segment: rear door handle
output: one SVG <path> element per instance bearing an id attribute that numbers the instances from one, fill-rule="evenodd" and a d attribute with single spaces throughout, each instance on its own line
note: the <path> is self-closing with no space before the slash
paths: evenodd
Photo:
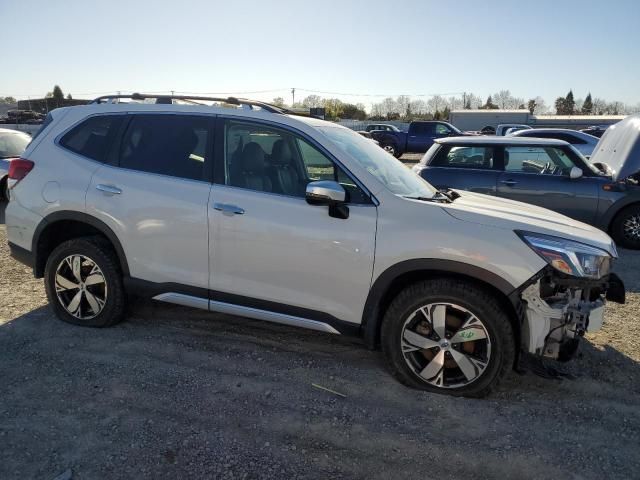
<path id="1" fill-rule="evenodd" d="M 110 195 L 118 195 L 122 193 L 121 189 L 117 187 L 112 185 L 98 184 L 97 186 L 96 184 L 96 189 Z"/>
<path id="2" fill-rule="evenodd" d="M 241 215 L 245 213 L 244 209 L 235 205 L 220 203 L 214 203 L 213 206 L 214 209 L 221 212 L 226 215 Z"/>
<path id="3" fill-rule="evenodd" d="M 514 180 L 502 180 L 501 183 L 510 187 L 516 186 L 518 182 Z"/>

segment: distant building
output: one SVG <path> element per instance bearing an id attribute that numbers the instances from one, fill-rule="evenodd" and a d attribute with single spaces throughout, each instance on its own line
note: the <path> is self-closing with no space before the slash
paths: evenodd
<path id="1" fill-rule="evenodd" d="M 84 105 L 90 102 L 92 100 L 80 99 L 65 99 L 60 101 L 53 98 L 44 98 L 40 99 L 18 100 L 17 110 L 30 110 L 45 114 L 54 109 L 57 108 L 69 106 Z"/>
<path id="2" fill-rule="evenodd" d="M 449 121 L 461 130 L 480 130 L 485 127 L 490 126 L 494 128 L 500 124 L 525 124 L 533 127 L 546 128 L 550 127 L 580 129 L 595 125 L 611 125 L 623 119 L 626 115 L 538 115 L 532 114 L 527 110 L 455 110 L 450 112 Z"/>

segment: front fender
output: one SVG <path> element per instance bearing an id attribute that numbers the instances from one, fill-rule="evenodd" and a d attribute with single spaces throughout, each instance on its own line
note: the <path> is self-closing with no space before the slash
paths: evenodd
<path id="1" fill-rule="evenodd" d="M 513 294 L 517 288 L 498 275 L 477 266 L 452 260 L 432 258 L 423 258 L 403 261 L 390 267 L 379 275 L 373 284 L 366 301 L 363 313 L 362 328 L 365 342 L 370 348 L 374 348 L 378 342 L 379 327 L 382 320 L 382 310 L 387 305 L 393 290 L 393 285 L 396 280 L 404 276 L 413 274 L 424 277 L 431 277 L 452 275 L 478 282 L 496 290 L 503 295 L 505 299 L 509 299 L 515 311 L 518 307 L 513 302 L 518 299 Z"/>

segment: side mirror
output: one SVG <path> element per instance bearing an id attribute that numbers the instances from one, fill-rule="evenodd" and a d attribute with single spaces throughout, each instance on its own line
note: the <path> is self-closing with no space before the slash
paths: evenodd
<path id="1" fill-rule="evenodd" d="M 331 181 L 326 180 L 311 182 L 307 185 L 305 199 L 311 205 L 325 205 L 329 207 L 329 216 L 334 218 L 345 219 L 349 218 L 349 207 L 345 204 L 347 195 L 345 190 L 337 181 Z"/>
<path id="2" fill-rule="evenodd" d="M 346 202 L 346 192 L 342 186 L 337 182 L 333 181 L 324 180 L 311 182 L 306 186 L 306 201 L 312 205 L 333 205 Z"/>
<path id="3" fill-rule="evenodd" d="M 575 166 L 571 168 L 569 175 L 570 179 L 577 179 L 583 176 L 583 170 Z"/>

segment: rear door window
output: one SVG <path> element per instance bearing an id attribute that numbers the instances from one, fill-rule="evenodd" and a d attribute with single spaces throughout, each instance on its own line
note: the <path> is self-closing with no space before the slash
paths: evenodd
<path id="1" fill-rule="evenodd" d="M 420 136 L 425 135 L 429 135 L 433 133 L 433 125 L 426 123 L 415 123 L 410 125 L 410 133 L 413 135 L 418 135 Z"/>
<path id="2" fill-rule="evenodd" d="M 120 146 L 119 165 L 123 168 L 194 180 L 204 180 L 204 164 L 208 157 L 208 142 L 211 121 L 208 116 L 172 115 L 168 114 L 156 115 L 141 114 L 133 115 Z"/>
<path id="3" fill-rule="evenodd" d="M 60 141 L 61 146 L 78 154 L 97 161 L 101 162 L 105 161 L 110 146 L 123 120 L 124 115 L 99 115 L 88 118 L 65 134 Z"/>

